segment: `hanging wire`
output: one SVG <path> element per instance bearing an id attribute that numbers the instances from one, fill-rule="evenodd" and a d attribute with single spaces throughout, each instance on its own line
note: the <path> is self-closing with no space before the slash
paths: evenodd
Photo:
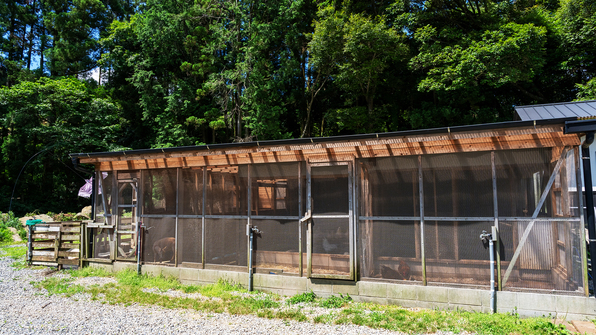
<path id="1" fill-rule="evenodd" d="M 11 210 L 12 206 L 12 202 L 18 181 L 20 177 L 20 176 L 29 162 L 38 155 L 49 150 L 50 149 L 58 145 L 56 144 L 55 144 L 51 146 L 38 152 L 29 158 L 29 160 L 24 164 L 19 173 L 15 182 L 11 196 L 9 207 L 9 213 Z"/>

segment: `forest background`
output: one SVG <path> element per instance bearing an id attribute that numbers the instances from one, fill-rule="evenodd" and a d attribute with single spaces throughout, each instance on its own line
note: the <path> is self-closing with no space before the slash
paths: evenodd
<path id="1" fill-rule="evenodd" d="M 77 211 L 90 201 L 76 196 L 86 176 L 74 170 L 68 153 L 163 147 L 405 130 L 514 120 L 514 105 L 549 103 L 596 98 L 596 0 L 579 0 L 229 0 L 0 0 L 0 211 L 7 211 L 17 176 L 23 168 L 12 201 L 13 212 Z"/>

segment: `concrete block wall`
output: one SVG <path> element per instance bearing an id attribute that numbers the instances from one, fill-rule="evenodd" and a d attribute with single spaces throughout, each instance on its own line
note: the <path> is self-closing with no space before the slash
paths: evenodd
<path id="1" fill-rule="evenodd" d="M 437 286 L 428 286 L 369 281 L 351 281 L 307 278 L 295 276 L 255 273 L 253 277 L 253 289 L 288 296 L 311 291 L 322 297 L 341 294 L 348 294 L 356 301 L 399 305 L 405 307 L 414 307 L 446 309 L 456 309 L 486 313 L 490 313 L 490 291 L 484 290 Z M 596 318 L 596 299 L 587 297 L 520 292 L 497 291 L 496 296 L 497 311 L 502 313 L 515 312 L 522 316 L 548 316 L 571 320 L 583 320 Z M 221 279 L 247 287 L 249 278 L 247 273 L 222 270 L 186 268 L 151 265 L 142 265 L 142 274 L 171 276 L 179 279 L 183 284 L 205 284 L 214 283 Z M 89 263 L 90 266 L 103 268 L 109 271 L 120 271 L 128 268 L 136 271 L 136 264 L 132 263 L 116 262 L 112 264 L 98 263 Z"/>

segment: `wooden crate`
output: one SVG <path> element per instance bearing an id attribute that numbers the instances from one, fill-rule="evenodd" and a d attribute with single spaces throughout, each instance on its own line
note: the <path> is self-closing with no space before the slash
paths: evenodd
<path id="1" fill-rule="evenodd" d="M 72 265 L 81 266 L 81 249 L 83 245 L 81 242 L 81 234 L 84 224 L 80 221 L 69 221 L 67 222 L 51 222 L 38 224 L 32 227 L 30 231 L 31 243 L 28 249 L 29 254 L 28 259 L 31 264 L 35 265 L 56 266 L 61 269 L 63 265 Z"/>

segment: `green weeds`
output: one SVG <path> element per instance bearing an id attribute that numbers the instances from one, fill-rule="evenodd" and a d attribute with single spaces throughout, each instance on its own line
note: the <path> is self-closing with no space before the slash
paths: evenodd
<path id="1" fill-rule="evenodd" d="M 340 308 L 344 306 L 349 303 L 353 299 L 347 294 L 344 296 L 341 292 L 339 296 L 332 295 L 327 298 L 321 300 L 319 305 L 322 307 L 327 308 Z"/>
<path id="2" fill-rule="evenodd" d="M 410 333 L 433 333 L 439 331 L 447 331 L 456 333 L 467 332 L 482 334 L 569 334 L 563 326 L 555 325 L 549 318 L 534 318 L 522 319 L 516 313 L 508 314 L 486 314 L 461 311 L 425 310 L 415 311 L 396 306 L 386 306 L 375 304 L 353 302 L 349 295 L 330 296 L 326 298 L 318 298 L 314 292 L 301 293 L 284 300 L 275 294 L 259 293 L 250 294 L 240 286 L 221 280 L 214 284 L 201 286 L 181 284 L 178 280 L 162 276 L 139 275 L 129 270 L 113 274 L 99 268 L 83 268 L 85 269 L 67 271 L 72 276 L 68 278 L 47 278 L 35 285 L 47 290 L 48 294 L 61 294 L 69 296 L 79 293 L 89 293 L 92 299 L 106 303 L 128 305 L 135 304 L 160 306 L 166 308 L 174 308 L 198 310 L 209 313 L 250 314 L 266 318 L 330 324 L 352 324 Z M 116 282 L 103 285 L 82 286 L 75 283 L 75 278 L 92 276 L 116 278 Z M 199 293 L 202 297 L 170 295 L 169 291 L 180 291 L 186 293 Z M 326 312 L 311 312 L 320 307 L 329 308 Z"/>
<path id="3" fill-rule="evenodd" d="M 310 303 L 314 302 L 316 298 L 316 294 L 315 293 L 311 291 L 312 292 L 306 292 L 292 296 L 285 301 L 289 304 L 308 303 Z"/>
<path id="4" fill-rule="evenodd" d="M 12 228 L 16 229 L 18 234 L 23 240 L 26 239 L 27 232 L 22 225 L 17 217 L 12 212 L 4 213 L 0 212 L 0 242 L 5 244 L 13 242 L 13 233 L 7 228 Z"/>

